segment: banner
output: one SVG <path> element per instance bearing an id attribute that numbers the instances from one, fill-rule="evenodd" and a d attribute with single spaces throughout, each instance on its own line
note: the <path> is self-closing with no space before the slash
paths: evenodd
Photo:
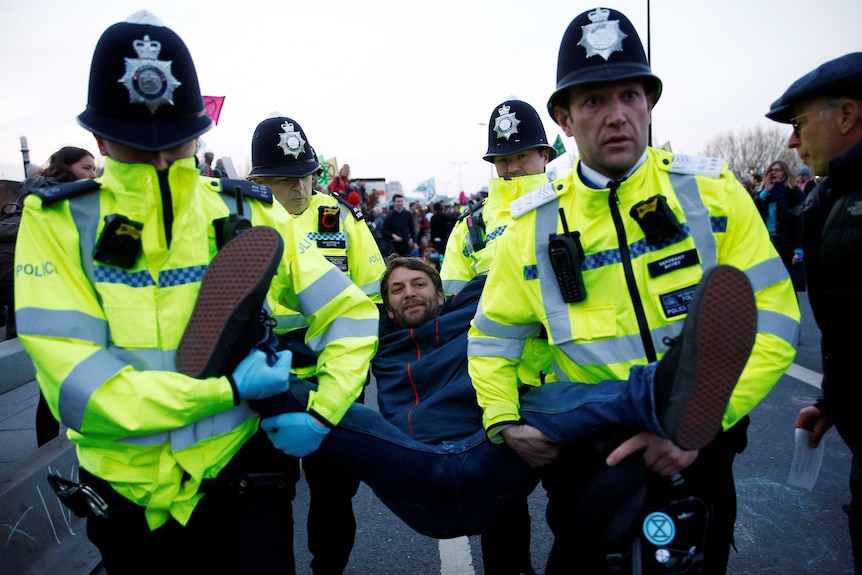
<path id="1" fill-rule="evenodd" d="M 566 153 L 566 149 L 560 136 L 561 135 L 557 135 L 556 139 L 553 145 L 553 147 L 556 152 L 558 157 L 562 156 Z"/>
<path id="2" fill-rule="evenodd" d="M 222 96 L 202 96 L 205 110 L 208 115 L 217 126 L 220 114 L 225 98 Z"/>
<path id="3" fill-rule="evenodd" d="M 425 197 L 427 202 L 432 201 L 436 196 L 435 180 L 433 177 L 420 183 L 414 191 L 422 193 Z"/>

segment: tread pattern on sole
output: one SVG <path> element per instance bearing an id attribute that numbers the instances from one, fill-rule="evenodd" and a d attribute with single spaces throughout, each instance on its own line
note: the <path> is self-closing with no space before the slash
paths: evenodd
<path id="1" fill-rule="evenodd" d="M 222 346 L 231 329 L 235 329 L 237 322 L 251 319 L 237 316 L 242 310 L 244 301 L 261 288 L 262 281 L 269 285 L 272 275 L 267 273 L 277 259 L 274 254 L 281 255 L 283 247 L 280 235 L 274 229 L 263 227 L 253 227 L 230 240 L 220 251 L 206 270 L 192 315 L 177 349 L 176 366 L 179 372 L 195 377 L 201 377 L 213 357 Z M 254 312 L 256 321 L 259 316 L 259 309 Z"/>
<path id="2" fill-rule="evenodd" d="M 685 449 L 702 449 L 714 439 L 727 406 L 729 398 L 750 356 L 757 330 L 757 310 L 751 286 L 743 272 L 728 266 L 722 266 L 713 273 L 702 295 L 698 320 L 698 330 L 695 335 L 697 359 L 696 382 L 676 434 L 676 444 Z"/>

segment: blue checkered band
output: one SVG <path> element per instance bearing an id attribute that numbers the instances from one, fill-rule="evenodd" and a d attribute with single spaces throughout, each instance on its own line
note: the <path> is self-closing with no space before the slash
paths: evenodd
<path id="1" fill-rule="evenodd" d="M 159 273 L 159 283 L 160 287 L 168 287 L 198 282 L 202 280 L 204 273 L 207 269 L 207 265 L 199 265 L 190 267 L 171 270 L 166 270 Z"/>
<path id="2" fill-rule="evenodd" d="M 471 248 L 470 250 L 469 248 L 469 244 L 466 244 L 462 250 L 462 254 L 465 258 L 469 257 L 472 252 Z"/>
<path id="3" fill-rule="evenodd" d="M 718 233 L 725 233 L 727 229 L 727 216 L 714 216 L 710 218 L 711 225 L 713 232 Z"/>
<path id="4" fill-rule="evenodd" d="M 307 238 L 312 241 L 321 241 L 325 240 L 336 241 L 345 241 L 345 235 L 343 232 L 331 233 L 326 233 L 310 232 L 307 234 Z"/>
<path id="5" fill-rule="evenodd" d="M 146 270 L 130 273 L 124 270 L 118 268 L 99 266 L 94 266 L 94 275 L 97 282 L 119 284 L 127 285 L 134 288 L 155 286 L 155 284 L 150 273 Z"/>
<path id="6" fill-rule="evenodd" d="M 538 279 L 539 274 L 538 271 L 538 266 L 534 264 L 535 265 L 527 265 L 523 267 L 524 279 L 527 280 L 533 280 Z"/>
<path id="7" fill-rule="evenodd" d="M 490 242 L 500 236 L 505 232 L 507 226 L 501 226 L 494 229 L 491 233 L 486 236 L 486 241 Z"/>

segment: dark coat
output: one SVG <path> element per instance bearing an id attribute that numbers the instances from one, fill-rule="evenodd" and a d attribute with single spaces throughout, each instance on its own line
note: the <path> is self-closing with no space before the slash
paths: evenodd
<path id="1" fill-rule="evenodd" d="M 788 187 L 783 183 L 778 183 L 773 188 L 764 198 L 760 193 L 754 196 L 755 203 L 762 218 L 766 221 L 771 205 L 775 205 L 776 223 L 776 228 L 770 237 L 791 277 L 796 291 L 805 291 L 804 264 L 800 263 L 794 265 L 792 261 L 796 249 L 802 249 L 803 237 L 803 223 L 795 208 L 805 200 L 805 193 L 796 187 Z"/>
<path id="2" fill-rule="evenodd" d="M 821 341 L 824 378 L 822 384 L 824 399 L 819 406 L 831 417 L 841 435 L 856 457 L 862 457 L 862 421 L 859 417 L 859 410 L 862 405 L 862 378 L 859 361 L 862 345 L 859 335 L 862 324 L 862 176 L 862 140 L 846 153 L 830 162 L 830 175 L 819 182 L 799 209 L 804 223 L 804 246 L 809 298 L 816 322 L 822 333 Z"/>

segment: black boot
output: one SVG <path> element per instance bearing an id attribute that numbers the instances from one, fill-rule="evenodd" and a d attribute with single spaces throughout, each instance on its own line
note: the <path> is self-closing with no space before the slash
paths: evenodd
<path id="1" fill-rule="evenodd" d="M 655 372 L 655 399 L 658 419 L 668 438 L 681 448 L 688 450 L 702 449 L 712 441 L 721 429 L 721 422 L 731 394 L 750 356 L 757 330 L 757 309 L 751 285 L 744 273 L 731 266 L 719 265 L 706 272 L 696 290 L 681 333 L 676 342 L 660 361 Z"/>

